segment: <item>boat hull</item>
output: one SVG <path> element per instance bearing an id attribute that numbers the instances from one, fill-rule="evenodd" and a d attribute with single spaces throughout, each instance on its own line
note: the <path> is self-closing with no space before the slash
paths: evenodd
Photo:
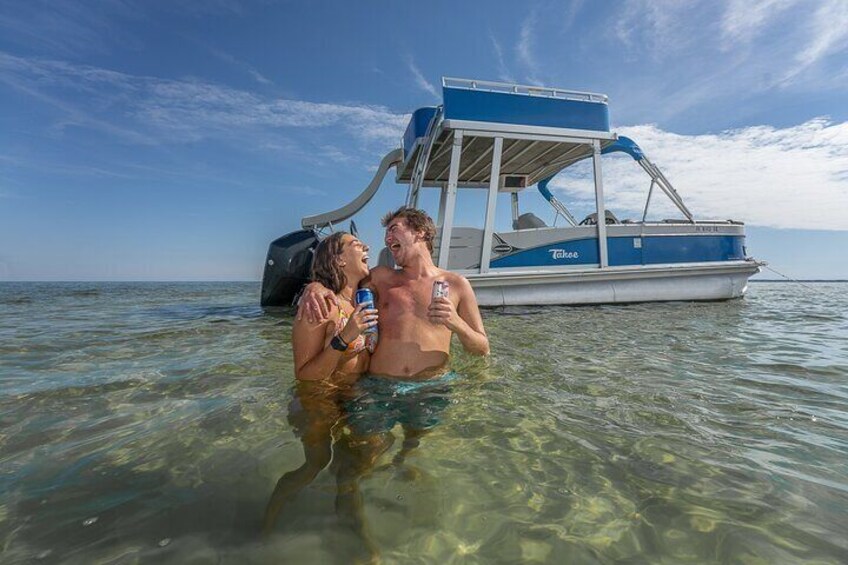
<path id="1" fill-rule="evenodd" d="M 479 304 L 486 307 L 522 305 L 558 305 L 629 303 L 665 301 L 714 301 L 740 298 L 745 294 L 749 278 L 760 270 L 761 263 L 746 261 L 714 263 L 660 265 L 555 271 L 492 272 L 485 274 L 466 274 L 475 292 Z"/>

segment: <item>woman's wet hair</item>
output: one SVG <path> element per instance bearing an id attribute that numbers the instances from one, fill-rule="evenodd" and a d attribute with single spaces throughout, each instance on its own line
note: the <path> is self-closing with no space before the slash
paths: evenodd
<path id="1" fill-rule="evenodd" d="M 335 293 L 339 293 L 347 283 L 346 277 L 339 263 L 339 257 L 343 251 L 343 237 L 350 234 L 343 232 L 336 232 L 322 240 L 315 250 L 312 264 L 311 279 L 318 282 Z"/>

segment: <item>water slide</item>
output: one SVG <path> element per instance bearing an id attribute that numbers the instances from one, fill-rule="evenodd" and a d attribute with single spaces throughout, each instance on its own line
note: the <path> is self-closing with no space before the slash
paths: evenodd
<path id="1" fill-rule="evenodd" d="M 356 199 L 344 206 L 330 212 L 303 218 L 301 224 L 304 229 L 319 229 L 337 224 L 349 218 L 358 212 L 373 198 L 389 169 L 402 163 L 403 159 L 403 150 L 399 148 L 390 152 L 382 159 L 378 169 L 369 185 L 365 189 Z"/>

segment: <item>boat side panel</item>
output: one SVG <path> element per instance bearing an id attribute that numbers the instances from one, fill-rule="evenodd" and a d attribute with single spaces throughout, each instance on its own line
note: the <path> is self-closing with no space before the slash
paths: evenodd
<path id="1" fill-rule="evenodd" d="M 597 238 L 590 238 L 553 243 L 515 252 L 491 261 L 490 266 L 494 268 L 537 266 L 568 266 L 598 264 L 599 260 Z"/>
<path id="2" fill-rule="evenodd" d="M 479 287 L 474 288 L 478 303 L 483 306 L 582 304 L 599 304 L 653 302 L 657 301 L 724 300 L 742 297 L 747 289 L 748 273 L 704 275 L 677 276 L 598 281 L 572 281 L 543 284 Z"/>
<path id="3" fill-rule="evenodd" d="M 610 132 L 608 107 L 605 103 L 531 96 L 517 96 L 512 94 L 461 89 L 456 89 L 445 87 L 443 91 L 445 114 L 445 119 L 503 123 L 513 123 L 531 126 L 553 127 L 606 132 Z"/>
<path id="4" fill-rule="evenodd" d="M 744 236 L 720 235 L 686 235 L 679 236 L 617 237 L 608 239 L 609 265 L 616 266 L 744 260 Z M 493 268 L 585 265 L 598 263 L 598 247 L 597 238 L 582 239 L 551 243 L 523 250 L 518 250 L 493 260 L 490 265 Z"/>
<path id="5" fill-rule="evenodd" d="M 697 235 L 699 236 L 671 236 L 642 238 L 644 264 L 654 264 L 687 262 L 745 260 L 744 248 L 745 236 Z"/>

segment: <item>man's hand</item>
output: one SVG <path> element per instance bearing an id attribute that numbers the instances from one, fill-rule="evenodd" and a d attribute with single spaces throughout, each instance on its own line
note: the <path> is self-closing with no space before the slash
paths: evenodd
<path id="1" fill-rule="evenodd" d="M 428 310 L 428 318 L 431 323 L 443 325 L 452 331 L 456 331 L 459 325 L 464 323 L 451 300 L 446 297 L 438 297 L 433 299 Z"/>
<path id="2" fill-rule="evenodd" d="M 301 320 L 305 317 L 309 323 L 324 322 L 329 318 L 330 305 L 336 303 L 337 300 L 335 294 L 318 282 L 312 282 L 306 286 L 300 299 L 297 315 L 297 320 Z"/>

